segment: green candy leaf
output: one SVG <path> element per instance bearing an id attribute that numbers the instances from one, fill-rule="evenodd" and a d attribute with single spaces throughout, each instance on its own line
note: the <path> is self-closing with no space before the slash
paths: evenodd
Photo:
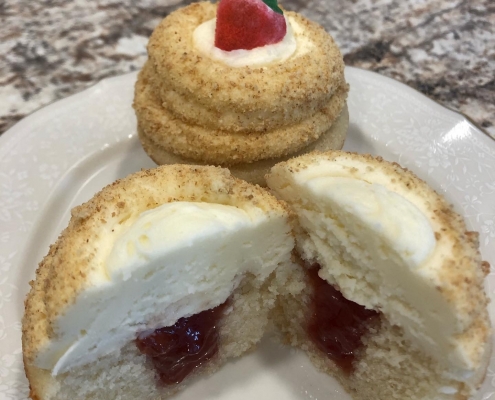
<path id="1" fill-rule="evenodd" d="M 262 0 L 263 2 L 275 12 L 283 15 L 283 13 L 282 9 L 278 6 L 277 1 L 278 0 Z"/>

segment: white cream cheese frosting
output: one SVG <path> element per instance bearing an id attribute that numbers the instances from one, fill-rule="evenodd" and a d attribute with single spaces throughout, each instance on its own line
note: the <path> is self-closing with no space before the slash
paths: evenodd
<path id="1" fill-rule="evenodd" d="M 287 29 L 286 34 L 281 42 L 260 47 L 249 50 L 242 49 L 229 51 L 224 51 L 214 46 L 216 19 L 209 20 L 200 25 L 194 30 L 193 35 L 194 46 L 203 54 L 213 59 L 219 60 L 232 67 L 253 66 L 260 66 L 268 64 L 272 62 L 281 62 L 286 60 L 292 56 L 297 56 L 307 53 L 314 46 L 308 36 L 304 35 L 303 28 L 291 17 L 286 17 L 286 23 Z"/>
<path id="2" fill-rule="evenodd" d="M 398 184 L 399 177 L 395 178 L 352 157 L 330 160 L 323 158 L 315 162 L 300 162 L 303 167 L 299 167 L 297 159 L 282 166 L 276 165 L 267 179 L 268 184 L 280 198 L 288 202 L 298 215 L 300 223 L 306 235 L 298 239 L 298 249 L 305 259 L 318 262 L 322 267 L 319 272 L 321 278 L 338 287 L 345 297 L 368 308 L 383 312 L 392 323 L 401 326 L 410 340 L 425 352 L 441 362 L 447 364 L 452 375 L 461 380 L 470 379 L 477 357 L 468 340 L 459 338 L 469 321 L 463 319 L 455 305 L 443 296 L 441 290 L 442 276 L 439 268 L 450 249 L 436 240 L 437 222 L 422 197 Z"/>
<path id="3" fill-rule="evenodd" d="M 79 294 L 75 302 L 56 322 L 57 339 L 53 340 L 39 353 L 35 363 L 39 367 L 50 370 L 54 376 L 67 371 L 74 366 L 83 365 L 120 348 L 145 330 L 172 325 L 180 318 L 189 316 L 224 303 L 246 273 L 253 274 L 264 280 L 288 255 L 293 245 L 287 220 L 279 215 L 275 217 L 255 208 L 251 208 L 247 211 L 231 206 L 207 203 L 173 202 L 142 213 L 134 220 L 128 220 L 113 242 L 104 243 L 108 248 L 106 261 L 95 275 L 91 277 L 92 285 Z"/>
<path id="4" fill-rule="evenodd" d="M 382 257 L 397 257 L 402 263 L 406 264 L 413 270 L 420 267 L 432 252 L 435 246 L 435 240 L 434 233 L 428 220 L 419 209 L 405 198 L 389 190 L 385 186 L 347 177 L 334 177 L 321 175 L 313 177 L 306 182 L 308 189 L 316 196 L 325 200 L 333 210 L 342 210 L 346 223 L 355 224 L 357 229 L 364 231 L 369 230 L 371 234 L 377 236 L 383 244 L 380 249 L 375 250 L 386 252 Z"/>

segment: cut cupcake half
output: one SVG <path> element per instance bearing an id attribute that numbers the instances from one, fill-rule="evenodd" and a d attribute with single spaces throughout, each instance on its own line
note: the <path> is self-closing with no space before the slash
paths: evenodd
<path id="1" fill-rule="evenodd" d="M 287 342 L 306 350 L 319 368 L 336 376 L 348 391 L 357 399 L 465 399 L 476 390 L 484 376 L 490 352 L 490 327 L 483 281 L 489 267 L 481 261 L 476 233 L 468 232 L 462 219 L 445 200 L 415 175 L 395 164 L 370 156 L 335 151 L 309 154 L 275 165 L 267 177 L 267 183 L 278 197 L 286 201 L 297 215 L 296 240 L 300 266 L 278 271 L 279 294 L 278 307 L 273 315 Z"/>
<path id="2" fill-rule="evenodd" d="M 86 203 L 73 209 L 71 220 L 40 265 L 27 300 L 23 328 L 23 351 L 26 371 L 33 399 L 111 399 L 152 399 L 167 398 L 196 376 L 212 372 L 231 357 L 236 357 L 253 348 L 263 335 L 275 297 L 270 289 L 274 269 L 290 261 L 290 253 L 294 245 L 287 208 L 264 190 L 234 178 L 224 169 L 212 167 L 164 166 L 156 169 L 138 172 L 105 188 Z"/>

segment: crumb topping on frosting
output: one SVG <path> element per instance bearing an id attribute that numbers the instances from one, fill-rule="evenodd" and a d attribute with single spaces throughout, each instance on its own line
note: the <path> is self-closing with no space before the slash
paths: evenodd
<path id="1" fill-rule="evenodd" d="M 193 45 L 193 32 L 197 26 L 215 17 L 216 5 L 205 2 L 190 5 L 171 14 L 160 23 L 151 36 L 148 46 L 149 59 L 138 77 L 134 102 L 139 127 L 145 136 L 167 151 L 200 162 L 227 165 L 253 162 L 294 153 L 315 141 L 330 128 L 345 106 L 348 89 L 345 79 L 343 58 L 335 42 L 322 27 L 295 13 L 287 12 L 287 18 L 295 23 L 294 35 L 298 46 L 293 56 L 282 62 L 275 61 L 263 66 L 233 67 L 204 55 Z M 313 51 L 306 51 L 309 45 Z"/>

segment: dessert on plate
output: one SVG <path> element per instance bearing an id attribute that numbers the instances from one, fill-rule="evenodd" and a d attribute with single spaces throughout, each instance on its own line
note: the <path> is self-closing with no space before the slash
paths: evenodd
<path id="1" fill-rule="evenodd" d="M 87 202 L 73 209 L 70 222 L 40 264 L 25 304 L 23 323 L 23 352 L 26 374 L 29 380 L 32 399 L 163 399 L 174 393 L 196 376 L 211 373 L 231 357 L 236 357 L 253 348 L 263 335 L 275 298 L 271 288 L 274 269 L 290 261 L 290 254 L 294 244 L 287 208 L 265 190 L 232 177 L 226 169 L 203 166 L 161 166 L 156 169 L 141 171 L 106 187 Z"/>
<path id="2" fill-rule="evenodd" d="M 156 27 L 148 43 L 148 60 L 139 74 L 135 89 L 134 108 L 136 113 L 138 134 L 144 150 L 158 164 L 182 163 L 195 164 L 212 164 L 228 167 L 234 175 L 254 183 L 264 184 L 264 175 L 275 163 L 312 150 L 341 149 L 349 126 L 346 102 L 348 87 L 344 77 L 344 65 L 341 53 L 331 36 L 319 25 L 294 12 L 281 11 L 275 1 L 249 0 L 221 0 L 218 5 L 207 2 L 196 3 L 173 12 Z"/>
<path id="3" fill-rule="evenodd" d="M 413 174 L 395 164 L 365 155 L 335 151 L 310 153 L 273 166 L 266 182 L 279 200 L 264 189 L 231 176 L 226 169 L 210 166 L 168 165 L 135 173 L 104 188 L 86 203 L 73 209 L 70 221 L 39 266 L 27 300 L 22 326 L 24 363 L 33 399 L 166 399 L 196 378 L 213 372 L 230 358 L 239 356 L 255 346 L 273 322 L 284 341 L 305 351 L 318 368 L 336 377 L 355 399 L 460 400 L 473 394 L 484 378 L 491 349 L 491 331 L 483 282 L 490 266 L 480 259 L 477 233 L 468 232 L 462 219 L 443 198 Z"/>
<path id="4" fill-rule="evenodd" d="M 335 151 L 309 154 L 275 165 L 267 178 L 267 183 L 277 196 L 287 202 L 297 215 L 296 242 L 299 264 L 277 270 L 278 298 L 274 318 L 286 342 L 305 350 L 318 368 L 335 376 L 355 399 L 467 399 L 480 386 L 486 371 L 491 350 L 491 332 L 483 283 L 490 266 L 480 259 L 478 233 L 468 232 L 463 220 L 448 203 L 424 182 L 397 164 L 369 156 Z"/>

